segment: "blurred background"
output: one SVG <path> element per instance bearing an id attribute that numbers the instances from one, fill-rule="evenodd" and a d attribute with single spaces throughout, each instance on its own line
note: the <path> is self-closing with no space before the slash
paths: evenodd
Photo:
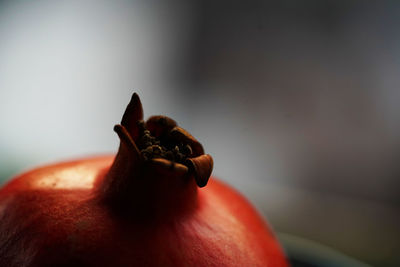
<path id="1" fill-rule="evenodd" d="M 374 266 L 400 266 L 400 163 L 400 87 L 400 3 L 396 1 L 210 1 L 161 1 L 60 1 L 41 0 L 37 1 L 0 1 L 0 179 L 2 183 L 17 173 L 41 164 L 83 156 L 116 152 L 119 140 L 111 128 L 119 121 L 132 93 L 136 91 L 141 96 L 146 116 L 162 113 L 172 117 L 197 137 L 215 160 L 214 175 L 236 187 L 254 203 L 278 233 L 290 255 L 307 254 L 307 247 L 320 246 L 338 252 L 342 258 L 348 257 Z"/>

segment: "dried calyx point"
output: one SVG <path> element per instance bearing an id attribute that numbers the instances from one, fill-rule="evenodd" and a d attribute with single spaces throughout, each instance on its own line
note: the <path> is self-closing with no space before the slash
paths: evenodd
<path id="1" fill-rule="evenodd" d="M 139 150 L 144 160 L 149 160 L 155 158 L 164 158 L 173 162 L 176 162 L 184 164 L 187 159 L 191 156 L 193 152 L 191 146 L 188 144 L 184 144 L 181 142 L 177 142 L 171 138 L 167 135 L 162 136 L 158 137 L 154 137 L 151 133 L 146 127 L 144 120 L 138 120 L 137 124 L 139 131 L 139 136 L 137 144 Z M 158 118 L 160 124 L 162 125 L 165 118 Z"/>
<path id="2" fill-rule="evenodd" d="M 114 129 L 120 138 L 121 142 L 120 148 L 115 160 L 111 168 L 111 173 L 118 173 L 123 170 L 125 173 L 134 172 L 138 170 L 143 162 L 148 162 L 147 166 L 158 166 L 154 169 L 159 170 L 166 168 L 173 172 L 180 173 L 185 172 L 189 175 L 193 176 L 198 186 L 203 187 L 207 184 L 213 168 L 213 160 L 211 156 L 205 153 L 202 146 L 189 132 L 178 126 L 174 120 L 168 117 L 160 115 L 150 117 L 147 121 L 143 121 L 143 108 L 139 97 L 135 92 L 131 100 L 126 109 L 120 124 L 115 125 Z"/>

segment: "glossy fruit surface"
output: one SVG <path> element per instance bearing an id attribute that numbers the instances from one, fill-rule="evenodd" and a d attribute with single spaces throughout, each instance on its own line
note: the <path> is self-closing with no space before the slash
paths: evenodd
<path id="1" fill-rule="evenodd" d="M 16 177 L 0 190 L 0 266 L 287 266 L 284 255 L 272 232 L 250 204 L 239 193 L 213 177 L 208 183 L 212 168 L 212 157 L 204 154 L 201 144 L 167 117 L 159 116 L 152 117 L 143 125 L 140 100 L 135 93 L 121 123 L 114 128 L 122 141 L 117 155 L 89 158 L 40 167 Z"/>

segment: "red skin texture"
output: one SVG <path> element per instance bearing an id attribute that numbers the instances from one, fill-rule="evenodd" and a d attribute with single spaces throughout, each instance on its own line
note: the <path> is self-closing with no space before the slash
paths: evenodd
<path id="1" fill-rule="evenodd" d="M 206 187 L 197 190 L 197 200 L 195 206 L 187 213 L 144 222 L 136 219 L 134 214 L 128 219 L 115 213 L 106 205 L 98 200 L 96 190 L 113 160 L 113 156 L 105 156 L 56 164 L 35 169 L 19 176 L 12 180 L 0 190 L 0 266 L 192 266 L 288 266 L 285 257 L 271 230 L 247 200 L 232 188 L 212 177 Z"/>

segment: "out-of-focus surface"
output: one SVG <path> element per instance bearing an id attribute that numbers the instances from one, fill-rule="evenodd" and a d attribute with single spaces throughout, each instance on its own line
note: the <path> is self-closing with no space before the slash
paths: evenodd
<path id="1" fill-rule="evenodd" d="M 215 175 L 235 186 L 249 197 L 277 230 L 314 240 L 374 266 L 398 266 L 400 242 L 399 188 L 400 124 L 398 117 L 400 110 L 400 33 L 400 4 L 393 1 L 366 2 L 357 1 L 211 1 L 1 1 L 0 7 L 0 177 L 3 181 L 23 169 L 72 157 L 116 151 L 118 140 L 111 127 L 119 120 L 132 92 L 137 91 L 143 100 L 145 115 L 164 114 L 171 116 L 196 136 L 215 160 Z"/>

